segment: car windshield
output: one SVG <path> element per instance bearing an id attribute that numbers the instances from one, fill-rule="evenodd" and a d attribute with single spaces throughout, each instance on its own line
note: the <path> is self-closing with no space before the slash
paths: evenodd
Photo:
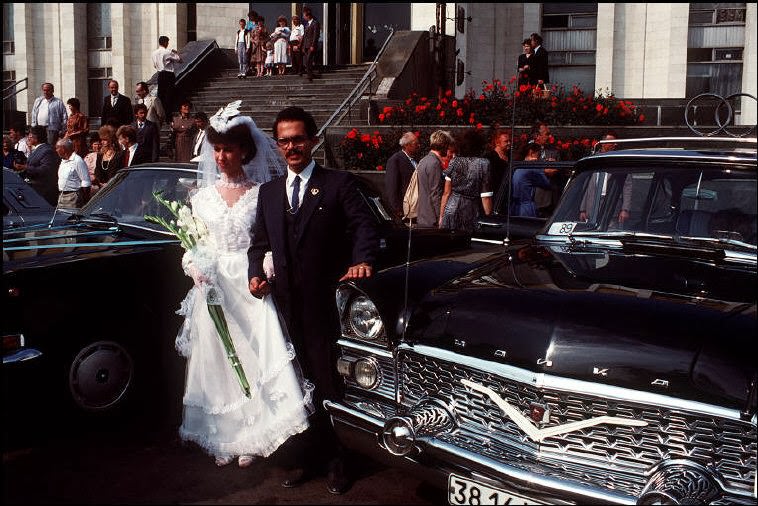
<path id="1" fill-rule="evenodd" d="M 165 231 L 161 226 L 148 222 L 143 218 L 147 214 L 171 219 L 170 212 L 153 197 L 153 192 L 160 191 L 165 199 L 189 203 L 189 192 L 196 187 L 197 172 L 192 170 L 163 168 L 142 168 L 122 171 L 101 190 L 93 198 L 82 210 L 82 215 L 86 218 L 100 219 L 107 216 L 115 219 L 120 224 L 131 224 L 148 227 L 160 231 Z"/>
<path id="2" fill-rule="evenodd" d="M 734 166 L 728 168 L 709 166 L 688 167 L 680 163 L 676 165 L 640 167 L 610 167 L 600 170 L 581 172 L 569 185 L 560 204 L 547 228 L 547 236 L 590 235 L 607 235 L 611 233 L 629 232 L 712 240 L 727 240 L 756 245 L 756 167 Z"/>

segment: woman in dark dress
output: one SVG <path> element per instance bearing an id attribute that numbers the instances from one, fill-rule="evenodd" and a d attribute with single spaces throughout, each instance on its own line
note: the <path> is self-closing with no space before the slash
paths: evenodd
<path id="1" fill-rule="evenodd" d="M 123 153 L 117 142 L 116 135 L 116 131 L 111 125 L 105 125 L 100 128 L 98 132 L 100 139 L 100 151 L 97 156 L 94 171 L 96 182 L 99 186 L 105 185 L 123 166 Z"/>
<path id="2" fill-rule="evenodd" d="M 485 216 L 492 213 L 492 190 L 490 176 L 490 162 L 482 156 L 486 142 L 485 138 L 478 129 L 470 128 L 457 138 L 458 155 L 450 163 L 447 169 L 443 172 L 445 179 L 444 191 L 441 199 L 440 228 L 454 229 L 472 232 L 480 214 L 480 202 Z"/>
<path id="3" fill-rule="evenodd" d="M 531 39 L 525 39 L 522 43 L 523 53 L 518 58 L 518 85 L 529 85 L 529 77 L 530 69 L 529 60 L 532 54 Z"/>
<path id="4" fill-rule="evenodd" d="M 174 117 L 171 124 L 174 149 L 174 162 L 189 162 L 192 158 L 192 152 L 194 145 L 194 138 L 197 132 L 195 125 L 195 120 L 190 116 L 191 104 L 188 100 L 183 100 L 180 105 L 180 114 Z"/>

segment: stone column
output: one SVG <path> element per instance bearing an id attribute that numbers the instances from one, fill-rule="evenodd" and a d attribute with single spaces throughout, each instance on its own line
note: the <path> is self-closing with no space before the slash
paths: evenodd
<path id="1" fill-rule="evenodd" d="M 363 56 L 363 25 L 364 7 L 363 3 L 351 3 L 351 31 L 352 35 L 351 46 L 351 64 L 358 64 L 362 62 Z"/>
<path id="2" fill-rule="evenodd" d="M 31 120 L 30 115 L 34 100 L 38 93 L 41 83 L 35 72 L 35 61 L 33 57 L 33 32 L 27 32 L 27 27 L 32 27 L 31 13 L 38 5 L 24 3 L 13 3 L 14 15 L 14 35 L 15 47 L 14 64 L 17 80 L 27 77 L 27 89 L 17 94 L 16 99 L 18 111 L 27 111 L 26 123 L 30 124 Z"/>
<path id="3" fill-rule="evenodd" d="M 609 90 L 614 91 L 613 68 L 615 41 L 614 42 L 615 7 L 615 3 L 599 3 L 597 14 L 595 73 L 596 71 L 595 83 L 595 90 Z"/>
<path id="4" fill-rule="evenodd" d="M 747 3 L 746 9 L 745 40 L 743 54 L 742 92 L 750 94 L 755 97 L 758 96 L 756 83 L 758 76 L 756 61 L 758 61 L 758 46 L 757 37 L 758 23 L 757 8 L 755 3 Z M 757 105 L 755 100 L 744 96 L 741 100 L 741 114 L 737 119 L 739 124 L 751 125 L 755 125 L 757 120 Z"/>

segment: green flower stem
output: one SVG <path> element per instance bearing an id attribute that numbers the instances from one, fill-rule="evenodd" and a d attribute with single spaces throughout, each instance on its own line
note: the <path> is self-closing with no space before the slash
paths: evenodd
<path id="1" fill-rule="evenodd" d="M 242 366 L 240 362 L 233 344 L 223 310 L 221 306 L 208 303 L 208 309 L 209 313 L 216 327 L 228 358 L 237 376 L 238 381 L 245 395 L 249 398 L 251 397 L 250 388 L 249 384 Z"/>

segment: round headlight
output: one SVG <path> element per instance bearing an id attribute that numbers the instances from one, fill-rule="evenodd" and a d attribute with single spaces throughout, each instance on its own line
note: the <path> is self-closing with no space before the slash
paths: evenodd
<path id="1" fill-rule="evenodd" d="M 351 302 L 349 313 L 349 322 L 352 329 L 359 338 L 370 340 L 377 339 L 381 334 L 383 326 L 382 320 L 376 307 L 372 301 L 365 296 L 358 296 Z"/>
<path id="2" fill-rule="evenodd" d="M 356 383 L 361 387 L 367 389 L 371 389 L 375 387 L 379 380 L 379 372 L 376 363 L 370 359 L 361 359 L 355 362 L 354 373 Z"/>

